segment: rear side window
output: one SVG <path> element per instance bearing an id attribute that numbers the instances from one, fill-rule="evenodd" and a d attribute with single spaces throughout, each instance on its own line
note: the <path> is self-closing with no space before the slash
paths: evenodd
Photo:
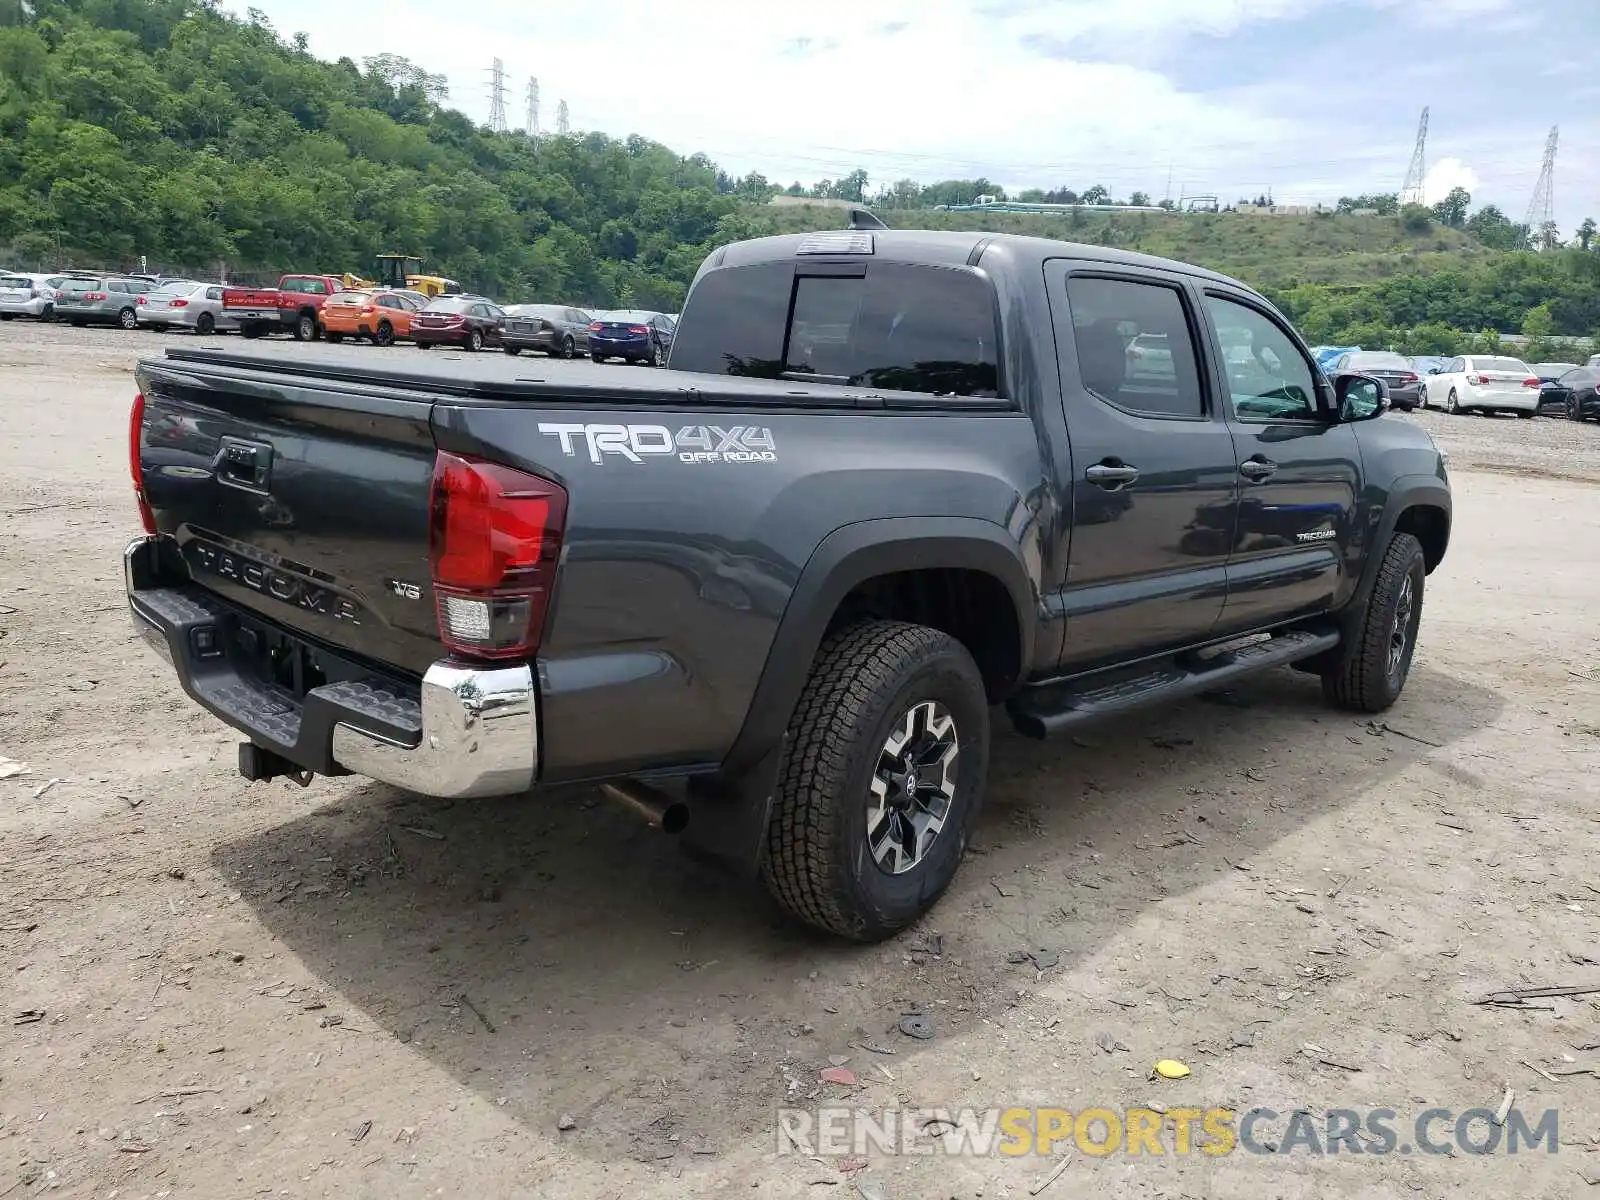
<path id="1" fill-rule="evenodd" d="M 999 395 L 998 351 L 994 302 L 988 283 L 976 274 L 944 268 L 874 262 L 865 277 L 795 275 L 791 264 L 779 263 L 713 271 L 694 290 L 688 330 L 674 330 L 673 369 L 741 376 L 802 379 L 926 393 L 991 397 Z"/>
<path id="2" fill-rule="evenodd" d="M 1175 288 L 1152 283 L 1074 276 L 1066 282 L 1080 376 L 1086 388 L 1110 404 L 1145 416 L 1200 418 L 1205 412 L 1193 340 L 1181 297 Z"/>

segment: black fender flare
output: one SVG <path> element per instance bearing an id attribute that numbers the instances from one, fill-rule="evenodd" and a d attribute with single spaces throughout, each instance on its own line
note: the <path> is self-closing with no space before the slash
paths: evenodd
<path id="1" fill-rule="evenodd" d="M 1451 493 L 1446 482 L 1431 473 L 1399 476 L 1389 488 L 1382 509 L 1377 518 L 1372 539 L 1369 543 L 1358 586 L 1346 611 L 1347 619 L 1351 619 L 1364 610 L 1375 584 L 1384 554 L 1403 513 L 1413 507 L 1429 507 L 1442 509 L 1445 515 L 1446 550 L 1453 516 Z"/>
<path id="2" fill-rule="evenodd" d="M 1004 586 L 1015 607 L 1019 636 L 1019 663 L 1025 672 L 1032 659 L 1040 612 L 1039 588 L 1025 565 L 1020 548 L 1002 526 L 976 517 L 897 517 L 861 521 L 842 526 L 823 539 L 804 566 L 787 603 L 740 732 L 723 763 L 723 774 L 736 775 L 757 765 L 782 738 L 829 623 L 843 598 L 859 584 L 878 576 L 919 569 L 971 569 L 993 576 Z"/>

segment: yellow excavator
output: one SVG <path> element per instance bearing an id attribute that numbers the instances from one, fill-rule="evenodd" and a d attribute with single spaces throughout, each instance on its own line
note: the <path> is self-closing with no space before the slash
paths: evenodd
<path id="1" fill-rule="evenodd" d="M 448 294 L 460 294 L 464 290 L 461 284 L 455 280 L 440 276 L 423 274 L 423 260 L 418 256 L 390 254 L 377 256 L 378 286 L 419 291 L 431 297 Z"/>
<path id="2" fill-rule="evenodd" d="M 369 290 L 381 288 L 418 291 L 431 297 L 448 294 L 459 294 L 464 290 L 459 282 L 442 276 L 422 274 L 423 261 L 420 257 L 404 255 L 379 255 L 377 259 L 377 279 L 366 279 L 349 272 L 337 276 L 343 287 L 349 290 Z"/>

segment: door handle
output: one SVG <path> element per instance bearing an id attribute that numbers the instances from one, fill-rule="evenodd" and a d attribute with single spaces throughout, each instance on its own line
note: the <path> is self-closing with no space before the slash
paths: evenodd
<path id="1" fill-rule="evenodd" d="M 1239 473 L 1248 479 L 1257 482 L 1265 480 L 1275 473 L 1279 465 L 1257 455 L 1242 462 L 1239 467 Z"/>
<path id="2" fill-rule="evenodd" d="M 1086 477 L 1090 482 L 1109 490 L 1113 490 L 1134 482 L 1139 478 L 1140 473 L 1138 469 L 1125 463 L 1104 462 L 1087 467 Z"/>

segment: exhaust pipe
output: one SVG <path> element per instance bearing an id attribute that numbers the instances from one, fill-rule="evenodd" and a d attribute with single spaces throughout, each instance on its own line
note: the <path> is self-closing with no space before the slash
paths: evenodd
<path id="1" fill-rule="evenodd" d="M 600 784 L 600 790 L 611 799 L 643 818 L 648 824 L 670 835 L 680 834 L 688 827 L 690 814 L 689 807 L 685 802 L 649 785 L 629 779 Z"/>

